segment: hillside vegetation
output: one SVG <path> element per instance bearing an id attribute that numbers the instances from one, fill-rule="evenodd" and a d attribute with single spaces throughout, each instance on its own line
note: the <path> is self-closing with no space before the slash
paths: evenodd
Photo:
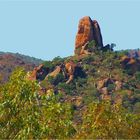
<path id="1" fill-rule="evenodd" d="M 8 81 L 8 79 L 13 70 L 17 67 L 24 67 L 27 71 L 31 70 L 36 66 L 43 62 L 42 60 L 34 58 L 35 57 L 31 57 L 24 55 L 22 55 L 18 53 L 1 52 L 0 52 L 0 82 L 2 83 Z"/>
<path id="2" fill-rule="evenodd" d="M 114 51 L 115 44 L 105 45 L 104 47 L 101 32 L 98 22 L 86 16 L 79 21 L 78 31 L 76 37 L 74 55 L 65 58 L 57 57 L 50 61 L 44 61 L 41 65 L 35 66 L 33 70 L 26 72 L 25 68 L 18 68 L 14 71 L 12 73 L 9 80 L 5 83 L 2 82 L 0 86 L 0 139 L 140 139 L 140 62 L 139 51 L 132 50 Z M 12 63 L 4 63 L 4 66 L 8 66 L 12 67 Z M 15 58 L 11 58 L 12 62 Z"/>
<path id="3" fill-rule="evenodd" d="M 18 69 L 14 71 L 10 79 L 6 84 L 2 85 L 0 90 L 1 100 L 1 110 L 0 123 L 1 129 L 0 133 L 1 139 L 38 139 L 49 139 L 60 138 L 64 139 L 68 138 L 77 139 L 117 139 L 115 138 L 124 139 L 136 139 L 140 138 L 140 79 L 139 64 L 134 68 L 135 65 L 129 64 L 121 60 L 122 56 L 125 56 L 126 51 L 117 52 L 108 50 L 106 51 L 95 49 L 94 52 L 89 55 L 85 55 L 81 57 L 75 56 L 64 58 L 57 57 L 52 61 L 46 61 L 41 69 L 47 71 L 49 68 L 49 73 L 55 71 L 58 66 L 71 62 L 76 65 L 73 75 L 73 79 L 70 83 L 66 83 L 68 79 L 68 75 L 61 70 L 55 76 L 41 77 L 43 74 L 39 72 L 36 80 L 31 80 L 23 69 Z M 135 59 L 135 62 L 140 60 Z"/>

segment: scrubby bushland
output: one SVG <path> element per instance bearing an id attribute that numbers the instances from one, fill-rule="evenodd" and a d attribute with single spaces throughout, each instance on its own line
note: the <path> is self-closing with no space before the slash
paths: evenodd
<path id="1" fill-rule="evenodd" d="M 42 69 L 36 74 L 33 82 L 30 78 L 30 81 L 26 73 L 23 69 L 18 69 L 14 71 L 7 83 L 1 84 L 0 89 L 0 139 L 139 139 L 140 137 L 140 71 L 139 73 L 140 65 L 139 58 L 129 58 L 123 55 L 128 55 L 128 51 L 113 51 L 113 44 L 105 47 L 104 49 L 99 47 L 96 48 L 93 41 L 89 43 L 88 49 L 92 52 L 89 55 L 75 56 L 64 58 L 57 57 L 51 61 L 45 61 Z M 67 83 L 69 76 L 73 77 L 71 81 Z M 41 73 L 42 78 L 39 77 Z M 66 69 L 66 63 L 68 67 Z M 44 73 L 45 69 L 47 73 Z"/>
<path id="2" fill-rule="evenodd" d="M 84 101 L 86 109 L 85 107 L 81 112 L 82 123 L 76 124 L 74 120 L 74 114 L 78 112 L 72 108 L 72 104 L 61 101 L 63 95 L 59 92 L 56 96 L 51 89 L 49 93 L 39 96 L 38 91 L 39 87 L 38 83 L 31 81 L 27 80 L 25 71 L 22 69 L 18 69 L 14 71 L 8 83 L 5 84 L 0 87 L 0 113 L 1 111 L 0 120 L 0 138 L 3 139 L 57 139 L 55 138 L 66 139 L 70 138 L 77 139 L 136 139 L 140 138 L 140 118 L 139 114 L 135 114 L 131 113 L 121 105 L 113 105 L 109 102 L 99 102 L 98 97 L 99 96 L 96 90 L 90 90 L 90 88 L 94 86 L 91 81 L 94 81 L 94 78 L 87 81 L 80 79 L 77 80 L 78 83 L 77 88 L 79 92 L 84 89 L 85 95 L 85 97 L 89 95 L 89 97 L 96 97 L 97 99 L 96 101 L 95 98 L 88 99 L 89 101 Z M 89 91 L 84 88 L 83 85 L 86 81 L 91 83 L 87 88 Z M 62 88 L 63 88 L 63 85 L 58 85 Z M 135 106 L 135 111 L 138 106 L 139 105 Z"/>
<path id="3" fill-rule="evenodd" d="M 38 84 L 35 82 L 28 81 L 26 78 L 25 71 L 22 69 L 18 70 L 16 70 L 12 75 L 9 82 L 1 87 L 0 94 L 1 99 L 0 104 L 0 113 L 1 111 L 0 120 L 0 139 L 42 139 L 49 138 L 47 139 L 56 138 L 67 138 L 74 134 L 75 130 L 72 124 L 72 113 L 71 106 L 68 104 L 59 102 L 60 95 L 54 95 L 54 93 L 50 91 L 50 94 L 39 97 L 38 94 Z"/>

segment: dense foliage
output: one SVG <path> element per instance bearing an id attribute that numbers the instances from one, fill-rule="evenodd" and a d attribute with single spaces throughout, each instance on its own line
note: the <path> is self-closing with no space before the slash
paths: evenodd
<path id="1" fill-rule="evenodd" d="M 81 113 L 82 117 L 82 123 L 76 124 L 74 120 L 74 114 L 78 111 L 72 108 L 72 104 L 66 103 L 62 101 L 63 97 L 61 93 L 56 94 L 50 89 L 48 93 L 41 96 L 39 96 L 38 92 L 39 86 L 36 82 L 27 80 L 26 76 L 26 72 L 22 69 L 18 69 L 14 71 L 8 83 L 5 84 L 0 87 L 0 113 L 0 139 L 45 139 L 60 138 L 64 139 L 68 138 L 89 139 L 102 139 L 100 138 L 109 139 L 123 138 L 130 139 L 136 139 L 140 138 L 140 118 L 139 114 L 134 114 L 130 112 L 120 105 L 113 105 L 108 102 L 98 102 L 98 100 L 90 99 L 90 102 L 85 102 L 85 109 L 83 109 Z M 90 90 L 88 91 L 89 97 L 97 95 L 97 91 L 92 91 L 94 92 L 89 94 Z M 82 81 L 79 79 L 83 84 L 87 81 Z M 77 89 L 81 85 L 77 85 Z M 93 86 L 92 84 L 88 87 Z M 91 84 L 92 79 L 90 79 Z"/>
<path id="2" fill-rule="evenodd" d="M 78 134 L 76 138 L 80 138 L 85 139 L 85 138 L 92 139 L 103 139 L 101 138 L 108 139 L 135 139 L 140 138 L 140 116 L 135 114 L 128 113 L 128 111 L 126 110 L 121 106 L 116 105 L 116 106 L 111 105 L 109 102 L 95 103 L 93 103 L 93 102 L 89 104 L 87 109 L 86 110 L 83 114 L 83 120 L 82 127 L 81 125 Z"/>
<path id="3" fill-rule="evenodd" d="M 47 138 L 65 138 L 69 136 L 75 132 L 74 127 L 73 129 L 71 118 L 72 120 L 72 113 L 70 105 L 65 103 L 60 103 L 59 101 L 60 95 L 55 95 L 51 90 L 49 95 L 46 95 L 39 97 L 37 92 L 38 90 L 38 85 L 37 83 L 26 80 L 25 71 L 21 69 L 22 70 L 17 70 L 13 73 L 9 82 L 1 88 L 1 93 L 0 91 L 1 96 L 0 113 L 1 111 L 0 120 L 0 139 L 26 139 Z"/>

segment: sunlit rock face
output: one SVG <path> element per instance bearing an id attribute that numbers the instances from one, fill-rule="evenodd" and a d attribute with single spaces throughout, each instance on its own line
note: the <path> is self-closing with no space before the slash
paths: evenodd
<path id="1" fill-rule="evenodd" d="M 91 40 L 95 40 L 96 46 L 104 47 L 103 46 L 103 44 L 102 37 L 99 25 L 97 21 L 95 20 L 92 21 L 90 17 L 86 16 L 84 17 L 81 19 L 80 19 L 78 27 L 78 30 L 75 41 L 75 54 L 80 54 L 81 50 L 82 50 L 84 45 L 88 42 L 93 41 Z"/>

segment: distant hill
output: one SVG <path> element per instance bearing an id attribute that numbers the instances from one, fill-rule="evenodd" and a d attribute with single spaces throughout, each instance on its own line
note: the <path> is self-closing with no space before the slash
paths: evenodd
<path id="1" fill-rule="evenodd" d="M 4 82 L 7 81 L 9 76 L 13 70 L 17 67 L 24 67 L 27 71 L 31 70 L 36 66 L 43 62 L 43 60 L 28 56 L 17 53 L 4 52 L 0 52 L 0 82 Z"/>

